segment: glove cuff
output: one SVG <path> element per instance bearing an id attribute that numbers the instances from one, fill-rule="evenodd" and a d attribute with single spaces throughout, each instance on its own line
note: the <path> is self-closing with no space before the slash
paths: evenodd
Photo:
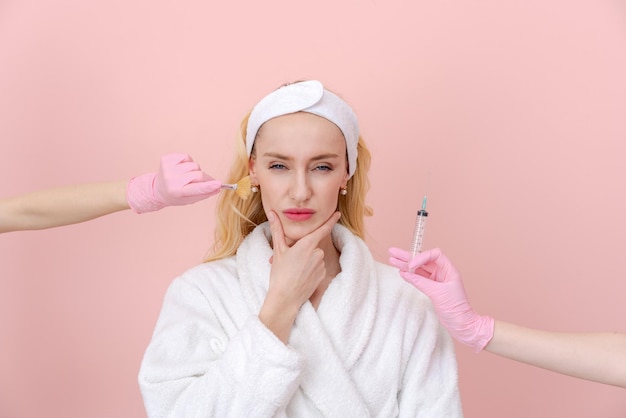
<path id="1" fill-rule="evenodd" d="M 126 198 L 130 207 L 135 213 L 140 214 L 160 210 L 166 205 L 154 197 L 154 182 L 156 177 L 156 173 L 147 173 L 130 179 L 127 185 Z"/>
<path id="2" fill-rule="evenodd" d="M 494 331 L 494 319 L 489 316 L 480 316 L 476 328 L 475 337 L 471 346 L 476 353 L 477 353 L 483 350 L 493 337 Z"/>

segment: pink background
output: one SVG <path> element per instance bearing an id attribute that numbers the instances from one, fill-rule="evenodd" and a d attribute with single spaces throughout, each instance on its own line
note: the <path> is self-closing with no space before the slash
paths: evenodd
<path id="1" fill-rule="evenodd" d="M 430 217 L 424 247 L 441 246 L 462 272 L 470 299 L 478 311 L 531 327 L 573 331 L 625 330 L 626 174 L 626 9 L 620 1 L 437 1 L 362 0 L 301 2 L 111 1 L 107 2 L 6 0 L 0 3 L 0 193 L 2 197 L 52 186 L 124 178 L 156 169 L 161 153 L 187 151 L 215 178 L 225 176 L 239 122 L 256 100 L 283 82 L 316 77 L 349 100 L 359 115 L 363 134 L 374 154 L 369 201 L 376 213 L 368 222 L 369 241 L 376 257 L 384 263 L 388 246 L 408 247 L 416 210 L 424 193 L 428 193 Z M 212 239 L 214 201 L 139 216 L 127 211 L 82 224 L 44 231 L 0 235 L 0 417 L 140 417 L 145 415 L 136 379 L 143 352 L 150 338 L 166 287 L 174 277 L 202 260 Z M 567 377 L 458 346 L 461 388 L 466 417 L 625 417 L 626 391 Z"/>

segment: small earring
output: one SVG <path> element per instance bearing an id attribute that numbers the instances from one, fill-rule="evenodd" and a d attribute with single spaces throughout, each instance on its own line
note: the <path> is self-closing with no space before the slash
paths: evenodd
<path id="1" fill-rule="evenodd" d="M 258 193 L 259 191 L 259 189 L 257 185 L 252 185 L 251 188 L 251 192 L 254 193 Z"/>
<path id="2" fill-rule="evenodd" d="M 343 187 L 345 188 L 341 188 L 340 193 L 340 195 L 345 196 L 346 196 L 348 192 L 347 187 Z"/>

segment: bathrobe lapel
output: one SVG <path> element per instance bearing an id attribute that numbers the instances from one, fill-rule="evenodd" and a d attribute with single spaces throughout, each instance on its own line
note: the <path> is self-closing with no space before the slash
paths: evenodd
<path id="1" fill-rule="evenodd" d="M 289 344 L 303 356 L 304 369 L 300 387 L 293 400 L 300 404 L 307 398 L 327 417 L 369 417 L 366 405 L 351 378 L 350 371 L 362 353 L 370 339 L 376 310 L 376 284 L 374 260 L 364 243 L 344 227 L 337 224 L 333 230 L 333 241 L 341 253 L 340 260 L 342 271 L 330 284 L 323 297 L 317 311 L 307 302 L 301 309 L 291 333 Z M 270 236 L 268 224 L 263 224 L 255 229 L 242 244 L 237 254 L 239 277 L 246 302 L 254 312 L 259 312 L 268 289 L 270 268 L 269 259 L 272 253 L 269 243 Z"/>

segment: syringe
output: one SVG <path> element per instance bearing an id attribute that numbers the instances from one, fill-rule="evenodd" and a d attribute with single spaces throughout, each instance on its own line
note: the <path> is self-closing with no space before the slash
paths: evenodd
<path id="1" fill-rule="evenodd" d="M 421 209 L 417 213 L 413 239 L 410 250 L 412 259 L 417 253 L 421 252 L 421 248 L 424 235 L 425 224 L 427 219 L 428 213 L 426 209 L 427 196 L 424 195 Z"/>

